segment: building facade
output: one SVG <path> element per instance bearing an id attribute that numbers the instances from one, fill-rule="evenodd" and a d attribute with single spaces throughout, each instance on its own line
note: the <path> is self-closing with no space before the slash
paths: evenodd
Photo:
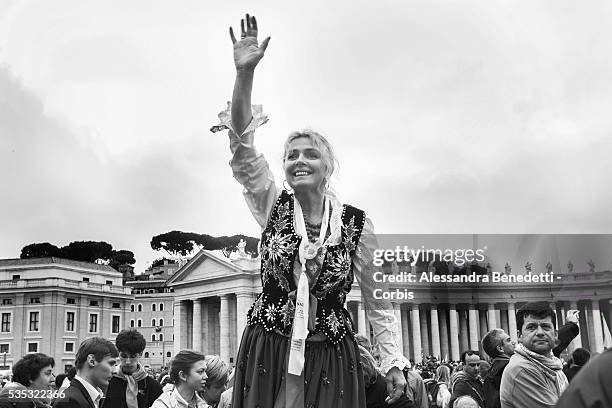
<path id="1" fill-rule="evenodd" d="M 89 337 L 100 336 L 113 340 L 121 329 L 125 328 L 126 313 L 132 300 L 131 289 L 123 286 L 121 273 L 108 266 L 55 258 L 41 258 L 37 259 L 0 259 L 0 355 L 2 366 L 9 368 L 24 355 L 31 352 L 41 352 L 54 357 L 57 367 L 65 369 L 73 365 L 75 354 L 81 341 Z"/>

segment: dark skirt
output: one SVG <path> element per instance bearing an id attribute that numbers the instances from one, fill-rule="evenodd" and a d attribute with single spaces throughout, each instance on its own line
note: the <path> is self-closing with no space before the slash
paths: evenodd
<path id="1" fill-rule="evenodd" d="M 339 344 L 335 345 L 328 341 L 307 341 L 305 353 L 304 382 L 304 400 L 306 408 L 365 408 L 365 386 L 356 342 L 352 334 L 347 334 Z M 247 326 L 242 337 L 237 359 L 232 408 L 274 408 L 278 395 L 284 395 L 284 381 L 287 366 L 289 338 L 275 332 L 266 333 L 261 325 Z"/>

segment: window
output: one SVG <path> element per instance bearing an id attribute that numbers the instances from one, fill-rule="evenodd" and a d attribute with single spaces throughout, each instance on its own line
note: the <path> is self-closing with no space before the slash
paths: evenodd
<path id="1" fill-rule="evenodd" d="M 39 331 L 39 319 L 40 313 L 38 312 L 30 312 L 29 325 L 29 331 L 31 331 L 35 332 Z"/>
<path id="2" fill-rule="evenodd" d="M 5 353 L 7 353 L 7 355 L 10 351 L 9 347 L 10 345 L 6 343 L 4 344 L 0 344 L 0 354 Z"/>
<path id="3" fill-rule="evenodd" d="M 66 317 L 66 331 L 70 331 L 70 332 L 74 331 L 75 313 L 76 312 L 67 312 Z"/>
<path id="4" fill-rule="evenodd" d="M 111 333 L 115 334 L 120 332 L 120 316 L 112 316 Z"/>
<path id="5" fill-rule="evenodd" d="M 152 334 L 152 341 L 155 342 L 156 340 L 156 335 L 154 334 Z"/>
<path id="6" fill-rule="evenodd" d="M 75 298 L 67 298 L 66 301 L 67 304 L 76 304 L 76 302 Z"/>
<path id="7" fill-rule="evenodd" d="M 149 352 L 145 352 L 144 355 L 145 358 L 149 358 Z"/>
<path id="8" fill-rule="evenodd" d="M 12 299 L 3 299 L 2 302 L 3 305 L 11 305 L 13 304 Z"/>
<path id="9" fill-rule="evenodd" d="M 90 306 L 99 306 L 99 302 L 96 300 L 91 300 L 90 302 Z"/>
<path id="10" fill-rule="evenodd" d="M 159 305 L 159 311 L 163 311 L 164 309 L 164 305 L 165 304 L 161 303 Z"/>
<path id="11" fill-rule="evenodd" d="M 132 329 L 135 325 L 135 323 L 133 319 L 131 320 L 130 321 L 130 327 L 132 327 Z"/>
<path id="12" fill-rule="evenodd" d="M 133 304 L 130 306 L 131 312 L 134 312 L 135 310 L 135 305 Z"/>
<path id="13" fill-rule="evenodd" d="M 86 277 L 81 278 L 83 279 L 83 282 L 89 282 L 90 280 L 90 278 Z"/>
<path id="14" fill-rule="evenodd" d="M 166 355 L 166 357 L 170 358 L 171 356 L 171 352 L 167 352 Z"/>
<path id="15" fill-rule="evenodd" d="M 138 307 L 138 312 L 142 312 L 142 304 L 139 304 Z"/>
<path id="16" fill-rule="evenodd" d="M 14 274 L 16 275 L 12 275 L 12 280 L 20 280 L 20 275 L 18 274 Z"/>
<path id="17" fill-rule="evenodd" d="M 156 319 L 152 319 L 152 324 L 151 322 L 152 327 L 155 327 L 156 325 Z"/>
<path id="18" fill-rule="evenodd" d="M 0 332 L 10 332 L 11 330 L 11 313 L 2 313 L 1 328 Z"/>
<path id="19" fill-rule="evenodd" d="M 120 303 L 112 303 L 112 308 L 119 309 L 121 308 Z"/>
<path id="20" fill-rule="evenodd" d="M 156 310 L 156 304 L 154 303 L 152 304 L 151 305 L 151 309 L 154 313 Z"/>
<path id="21" fill-rule="evenodd" d="M 71 353 L 74 352 L 74 343 L 72 342 L 66 342 L 65 345 L 65 352 Z"/>
<path id="22" fill-rule="evenodd" d="M 90 313 L 89 326 L 89 331 L 90 333 L 94 333 L 98 331 L 97 325 L 98 323 L 98 315 L 94 313 L 92 313 L 91 315 Z"/>
<path id="23" fill-rule="evenodd" d="M 113 281 L 111 280 L 106 280 L 106 285 L 113 285 Z"/>
<path id="24" fill-rule="evenodd" d="M 31 342 L 33 343 L 28 343 L 27 346 L 28 353 L 34 353 L 38 352 L 38 343 L 36 342 Z"/>
<path id="25" fill-rule="evenodd" d="M 32 297 L 31 299 L 30 297 L 29 303 L 32 304 L 40 304 L 41 302 L 40 303 L 40 298 L 38 297 Z"/>
<path id="26" fill-rule="evenodd" d="M 159 335 L 159 341 L 163 341 L 163 335 L 161 332 Z"/>
<path id="27" fill-rule="evenodd" d="M 163 326 L 164 324 L 164 323 L 163 319 L 160 319 L 159 322 L 159 326 Z"/>
<path id="28" fill-rule="evenodd" d="M 137 327 L 142 327 L 142 320 L 140 319 L 138 319 L 137 323 Z"/>

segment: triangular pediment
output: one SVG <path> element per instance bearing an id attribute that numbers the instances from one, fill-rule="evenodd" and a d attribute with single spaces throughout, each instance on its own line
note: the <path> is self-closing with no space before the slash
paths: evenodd
<path id="1" fill-rule="evenodd" d="M 211 251 L 202 250 L 172 276 L 167 282 L 169 285 L 202 281 L 208 281 L 248 272 L 250 270 L 245 270 L 228 259 Z"/>

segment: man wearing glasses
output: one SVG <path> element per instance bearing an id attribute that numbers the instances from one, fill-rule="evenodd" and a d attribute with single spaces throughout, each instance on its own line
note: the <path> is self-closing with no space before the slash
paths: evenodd
<path id="1" fill-rule="evenodd" d="M 116 339 L 116 346 L 119 352 L 120 365 L 115 373 L 109 383 L 106 400 L 106 407 L 119 408 L 149 408 L 153 403 L 162 393 L 162 388 L 154 379 L 148 376 L 139 361 L 146 346 L 146 341 L 141 333 L 133 329 L 128 329 L 120 332 Z"/>
<path id="2" fill-rule="evenodd" d="M 562 370 L 562 361 L 554 355 L 552 351 L 557 342 L 557 332 L 555 327 L 556 315 L 547 302 L 533 302 L 525 305 L 518 310 L 516 316 L 517 326 L 520 331 L 519 343 L 516 347 L 514 354 L 503 372 L 500 389 L 500 399 L 502 408 L 553 408 L 568 384 L 567 379 Z"/>

